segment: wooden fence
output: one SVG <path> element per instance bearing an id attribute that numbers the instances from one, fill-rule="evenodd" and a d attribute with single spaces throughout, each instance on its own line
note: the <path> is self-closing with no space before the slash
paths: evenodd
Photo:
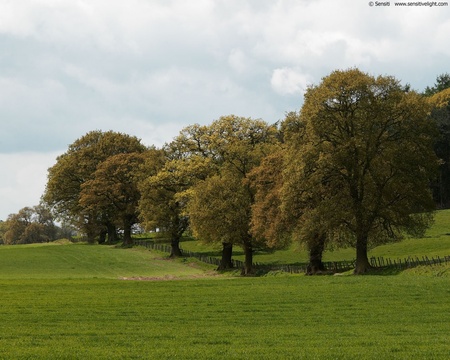
<path id="1" fill-rule="evenodd" d="M 205 263 L 220 266 L 220 259 L 216 257 L 208 256 L 200 253 L 196 253 L 191 251 L 180 249 L 184 257 L 193 257 Z M 141 240 L 135 240 L 134 243 L 136 245 L 163 252 L 170 253 L 171 251 L 171 246 L 164 244 L 160 244 L 149 241 Z M 233 267 L 238 268 L 242 268 L 244 265 L 244 263 L 238 260 L 232 260 Z"/>
<path id="2" fill-rule="evenodd" d="M 421 258 L 415 257 L 409 257 L 402 259 L 393 260 L 389 258 L 377 257 L 371 257 L 369 260 L 372 267 L 379 268 L 388 268 L 405 269 L 423 265 L 429 265 L 446 264 L 450 263 L 450 256 L 428 258 L 426 255 Z M 307 269 L 308 264 L 290 265 L 271 265 L 254 263 L 254 268 L 266 271 L 281 271 L 289 273 L 305 273 Z M 323 262 L 326 271 L 337 273 L 354 269 L 355 265 L 355 260 L 351 261 Z M 203 254 L 181 249 L 183 256 L 196 258 L 201 261 L 206 263 L 218 266 L 220 265 L 220 261 L 219 257 L 207 256 Z M 171 246 L 144 240 L 135 240 L 133 244 L 167 253 L 171 253 Z M 245 267 L 242 261 L 232 259 L 233 268 L 239 269 Z"/>
<path id="3" fill-rule="evenodd" d="M 281 271 L 291 273 L 302 273 L 306 272 L 308 264 L 290 265 L 270 265 L 258 263 L 254 263 L 254 268 L 269 271 Z M 192 257 L 206 263 L 218 266 L 220 265 L 220 258 L 206 255 L 186 250 L 180 249 L 184 257 Z M 341 272 L 354 268 L 354 261 L 339 261 L 337 262 L 325 262 L 324 264 L 326 271 Z M 135 240 L 133 244 L 151 249 L 167 253 L 171 253 L 171 246 L 144 240 Z M 244 262 L 238 260 L 232 259 L 233 268 L 240 269 L 244 267 Z"/>
<path id="4" fill-rule="evenodd" d="M 369 259 L 370 263 L 373 267 L 382 268 L 389 268 L 404 269 L 411 268 L 419 266 L 426 266 L 442 264 L 446 264 L 450 263 L 450 256 L 439 257 L 439 256 L 429 258 L 426 256 L 419 257 L 415 256 L 416 257 L 409 257 L 401 259 L 400 258 L 394 259 L 379 257 L 373 257 Z"/>
<path id="5" fill-rule="evenodd" d="M 256 263 L 253 264 L 256 269 L 264 269 L 268 271 L 279 271 L 298 274 L 299 273 L 306 273 L 309 263 L 304 263 L 296 265 L 271 265 Z M 354 261 L 347 261 L 343 260 L 345 261 L 327 262 L 323 263 L 326 272 L 331 272 L 335 273 L 350 270 L 354 268 Z"/>
<path id="6" fill-rule="evenodd" d="M 157 243 L 149 241 L 143 240 L 135 240 L 133 241 L 134 245 L 141 246 L 154 250 L 161 251 L 161 252 L 170 253 L 171 251 L 171 246 L 166 244 Z"/>

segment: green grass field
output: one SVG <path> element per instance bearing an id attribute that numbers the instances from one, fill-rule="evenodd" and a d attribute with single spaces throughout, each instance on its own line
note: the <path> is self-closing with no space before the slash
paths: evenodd
<path id="1" fill-rule="evenodd" d="M 419 267 L 391 275 L 352 276 L 348 275 L 311 277 L 300 275 L 272 274 L 263 277 L 243 278 L 215 273 L 211 267 L 190 259 L 168 260 L 164 254 L 155 253 L 142 248 L 124 249 L 107 246 L 72 244 L 64 245 L 47 244 L 19 246 L 0 246 L 0 359 L 447 359 L 450 352 L 450 266 Z M 448 212 L 440 212 L 435 225 L 425 239 L 412 239 L 375 250 L 385 257 L 388 252 L 398 254 L 405 249 L 425 255 L 448 250 L 447 219 Z M 279 253 L 280 261 L 290 262 Z"/>
<path id="2" fill-rule="evenodd" d="M 114 279 L 131 277 L 178 278 L 205 276 L 205 266 L 197 262 L 187 264 L 182 261 L 169 261 L 165 255 L 154 253 L 140 249 L 123 249 L 112 246 L 101 246 L 78 244 L 63 245 L 53 244 L 17 245 L 0 247 L 0 279 L 78 279 L 93 278 Z"/>
<path id="3" fill-rule="evenodd" d="M 449 278 L 420 276 L 362 277 L 310 277 L 290 276 L 284 277 L 207 280 L 147 281 L 124 281 L 104 279 L 60 280 L 1 280 L 0 285 L 2 294 L 0 316 L 0 359 L 123 359 L 367 359 L 447 359 L 450 352 L 449 331 L 450 311 L 449 300 Z"/>

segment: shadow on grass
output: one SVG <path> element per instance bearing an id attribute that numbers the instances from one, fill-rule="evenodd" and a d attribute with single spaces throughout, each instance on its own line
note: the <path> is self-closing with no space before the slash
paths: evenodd
<path id="1" fill-rule="evenodd" d="M 282 260 L 278 260 L 266 261 L 258 261 L 255 265 L 255 272 L 249 276 L 274 276 L 289 275 L 292 273 L 284 270 L 284 268 L 297 267 L 306 268 L 307 263 L 300 261 L 287 263 Z M 198 241 L 190 237 L 184 237 L 180 243 L 181 249 L 193 254 L 207 257 L 220 258 L 222 254 L 222 249 L 209 249 L 205 251 L 200 249 L 196 250 L 189 250 L 183 249 L 183 243 L 186 242 Z M 402 273 L 404 269 L 393 267 L 385 267 L 381 268 L 373 268 L 361 275 L 366 276 L 393 276 Z M 316 274 L 312 274 L 312 276 L 326 276 L 338 274 L 347 275 L 352 275 L 353 270 L 348 270 L 342 269 L 340 270 L 327 270 Z M 152 243 L 170 244 L 170 239 L 162 237 L 149 239 Z M 218 270 L 219 273 L 229 274 L 240 273 L 241 269 L 237 268 L 231 268 L 233 269 Z M 270 251 L 258 250 L 253 254 L 260 256 L 271 255 L 276 251 Z M 239 249 L 233 250 L 233 258 L 245 256 L 243 250 Z M 293 272 L 295 275 L 304 274 L 303 270 L 298 272 Z M 326 263 L 333 263 L 333 261 L 329 261 Z M 168 255 L 167 259 L 171 259 Z"/>
<path id="2" fill-rule="evenodd" d="M 380 268 L 373 268 L 371 269 L 367 272 L 361 275 L 366 276 L 389 276 L 398 275 L 404 271 L 406 269 L 402 269 L 394 267 L 384 267 Z"/>

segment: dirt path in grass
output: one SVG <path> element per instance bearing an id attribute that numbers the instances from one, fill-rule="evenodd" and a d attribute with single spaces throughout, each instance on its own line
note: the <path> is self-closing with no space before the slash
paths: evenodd
<path id="1" fill-rule="evenodd" d="M 163 281 L 180 280 L 195 279 L 212 278 L 223 277 L 223 275 L 213 272 L 207 272 L 209 273 L 192 275 L 180 276 L 168 274 L 169 275 L 159 276 L 150 277 L 142 276 L 126 277 L 122 277 L 118 278 L 121 280 L 142 281 Z"/>
<path id="2" fill-rule="evenodd" d="M 198 279 L 211 278 L 224 277 L 224 275 L 212 270 L 206 271 L 202 273 L 196 274 L 184 275 L 168 274 L 160 276 L 142 276 L 122 277 L 118 278 L 121 280 L 142 281 L 166 281 L 177 280 Z M 200 269 L 196 263 L 187 263 L 186 265 L 193 268 Z M 160 260 L 165 260 L 164 258 Z"/>

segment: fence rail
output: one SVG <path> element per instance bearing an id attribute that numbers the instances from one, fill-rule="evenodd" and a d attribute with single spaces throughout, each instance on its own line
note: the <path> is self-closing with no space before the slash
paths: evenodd
<path id="1" fill-rule="evenodd" d="M 404 269 L 411 268 L 419 266 L 426 266 L 442 264 L 446 264 L 450 263 L 450 256 L 439 257 L 439 256 L 428 258 L 428 256 L 423 256 L 420 258 L 416 256 L 414 257 L 400 258 L 394 259 L 379 257 L 373 257 L 369 259 L 371 266 L 379 268 L 384 268 L 388 267 L 391 268 Z"/>
<path id="2" fill-rule="evenodd" d="M 163 252 L 171 253 L 171 246 L 165 244 L 161 244 L 149 241 L 143 240 L 134 240 L 134 245 L 141 246 L 151 249 Z"/>
<path id="3" fill-rule="evenodd" d="M 371 257 L 369 261 L 372 267 L 379 268 L 386 268 L 405 269 L 420 266 L 425 266 L 450 263 L 450 256 L 439 257 L 439 256 L 428 258 L 426 255 L 421 258 L 417 257 L 409 257 L 402 259 L 399 258 L 394 260 L 382 257 Z M 281 271 L 291 273 L 305 273 L 309 264 L 289 265 L 272 265 L 253 263 L 255 269 L 263 269 L 269 271 Z M 326 271 L 335 272 L 344 272 L 355 268 L 355 260 L 351 261 L 323 262 Z M 218 266 L 220 265 L 220 259 L 216 257 L 210 256 L 186 250 L 180 249 L 184 257 L 192 257 L 196 258 L 202 262 Z M 171 246 L 144 240 L 135 240 L 133 244 L 166 253 L 171 253 Z M 244 267 L 244 262 L 232 259 L 233 267 L 238 269 Z"/>

